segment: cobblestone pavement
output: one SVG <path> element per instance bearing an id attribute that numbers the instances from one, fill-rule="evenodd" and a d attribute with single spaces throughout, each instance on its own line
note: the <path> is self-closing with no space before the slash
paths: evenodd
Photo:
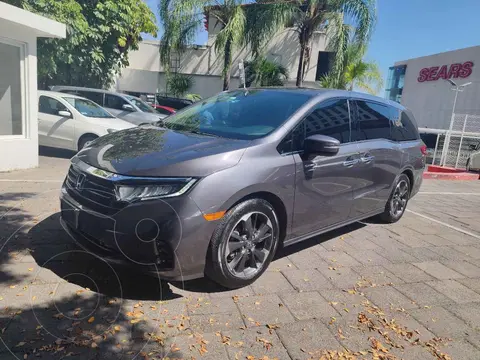
<path id="1" fill-rule="evenodd" d="M 403 219 L 395 225 L 380 225 L 373 222 L 360 223 L 317 237 L 283 250 L 264 275 L 251 286 L 234 291 L 224 291 L 205 279 L 180 283 L 166 283 L 120 268 L 113 268 L 74 246 L 59 224 L 58 191 L 68 165 L 68 154 L 63 158 L 41 157 L 41 168 L 0 174 L 0 336 L 2 341 L 0 359 L 150 359 L 168 357 L 172 359 L 307 359 L 311 358 L 340 359 L 480 359 L 480 182 L 425 181 L 420 193 L 411 202 Z"/>

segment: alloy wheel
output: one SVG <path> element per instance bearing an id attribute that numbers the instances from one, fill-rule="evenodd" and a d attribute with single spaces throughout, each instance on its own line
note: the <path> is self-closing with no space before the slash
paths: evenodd
<path id="1" fill-rule="evenodd" d="M 244 215 L 236 224 L 230 234 L 226 244 L 225 254 L 225 258 L 228 270 L 233 276 L 241 278 L 251 278 L 257 274 L 263 267 L 274 245 L 273 228 L 272 224 L 268 216 L 261 212 L 251 212 Z"/>
<path id="2" fill-rule="evenodd" d="M 401 215 L 405 210 L 408 199 L 409 193 L 409 186 L 406 180 L 401 180 L 397 185 L 392 196 L 390 210 L 393 217 L 397 217 Z"/>

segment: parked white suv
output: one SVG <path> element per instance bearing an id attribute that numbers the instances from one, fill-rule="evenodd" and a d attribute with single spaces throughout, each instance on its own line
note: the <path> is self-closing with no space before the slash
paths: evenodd
<path id="1" fill-rule="evenodd" d="M 38 91 L 38 100 L 39 104 L 38 113 L 38 125 L 39 145 L 78 151 L 84 147 L 86 143 L 107 134 L 115 131 L 134 127 L 133 124 L 117 118 L 92 101 L 75 95 L 60 93 L 49 91 Z"/>

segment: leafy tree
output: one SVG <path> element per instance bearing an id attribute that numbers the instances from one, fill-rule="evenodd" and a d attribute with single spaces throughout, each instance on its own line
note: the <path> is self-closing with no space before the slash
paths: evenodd
<path id="1" fill-rule="evenodd" d="M 265 58 L 258 58 L 251 61 L 246 61 L 245 64 L 246 87 L 255 86 L 284 86 L 289 76 L 287 68 L 279 63 L 270 61 Z"/>
<path id="2" fill-rule="evenodd" d="M 167 88 L 169 93 L 176 97 L 183 97 L 187 92 L 194 84 L 194 80 L 192 76 L 187 75 L 178 73 L 176 73 L 167 77 Z"/>
<path id="3" fill-rule="evenodd" d="M 360 44 L 350 43 L 347 47 L 347 49 L 343 64 L 338 70 L 334 69 L 320 80 L 320 85 L 325 88 L 334 88 L 352 90 L 355 88 L 361 89 L 371 94 L 377 94 L 383 86 L 383 78 L 378 66 L 375 62 L 370 62 L 363 59 L 366 52 L 366 47 Z M 339 70 L 339 74 L 335 72 Z"/>
<path id="4" fill-rule="evenodd" d="M 253 53 L 258 55 L 262 46 L 279 28 L 281 24 L 285 23 L 289 13 L 290 5 L 283 2 L 278 2 L 267 4 L 259 4 L 255 6 L 241 6 L 246 2 L 242 0 L 225 0 L 221 2 L 214 0 L 160 0 L 160 15 L 165 32 L 162 37 L 162 44 L 160 52 L 161 62 L 169 73 L 170 54 L 173 50 L 181 54 L 193 41 L 197 30 L 202 24 L 204 12 L 216 19 L 216 24 L 210 24 L 211 28 L 219 25 L 220 29 L 215 40 L 214 47 L 217 54 L 221 54 L 223 61 L 222 75 L 224 80 L 223 90 L 229 90 L 233 55 L 236 50 L 246 45 L 250 45 Z"/>
<path id="5" fill-rule="evenodd" d="M 155 17 L 146 4 L 141 0 L 104 0 L 100 1 L 82 0 L 7 0 L 7 2 L 66 24 L 67 28 L 67 37 L 63 39 L 38 39 L 38 66 L 39 88 L 45 88 L 50 85 L 72 85 L 98 87 L 108 87 L 113 81 L 115 74 L 119 73 L 122 68 L 128 65 L 128 51 L 138 49 L 138 44 L 142 40 L 141 33 L 156 35 Z"/>

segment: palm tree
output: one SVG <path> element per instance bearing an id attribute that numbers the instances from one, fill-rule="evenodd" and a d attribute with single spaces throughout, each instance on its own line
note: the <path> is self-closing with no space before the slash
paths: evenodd
<path id="1" fill-rule="evenodd" d="M 229 90 L 233 53 L 240 47 L 249 44 L 253 53 L 258 55 L 263 44 L 277 31 L 290 15 L 290 3 L 257 4 L 254 9 L 250 6 L 243 6 L 246 0 L 224 0 L 220 2 L 216 0 L 160 0 L 160 16 L 165 30 L 162 37 L 161 60 L 163 64 L 168 64 L 170 60 L 170 51 L 182 52 L 193 40 L 193 36 L 202 23 L 204 10 L 215 19 L 217 23 L 210 26 L 221 26 L 215 40 L 214 47 L 217 54 L 221 54 L 223 58 L 223 68 L 222 72 L 223 82 L 223 90 Z"/>
<path id="2" fill-rule="evenodd" d="M 366 48 L 363 44 L 349 43 L 346 49 L 343 65 L 333 70 L 328 74 L 323 76 L 320 82 L 321 87 L 328 88 L 346 89 L 351 91 L 355 88 L 361 89 L 371 94 L 377 94 L 379 90 L 383 87 L 383 78 L 378 66 L 375 62 L 370 62 L 363 59 L 366 52 Z"/>
<path id="3" fill-rule="evenodd" d="M 348 39 L 353 27 L 355 40 L 359 43 L 366 43 L 370 37 L 376 18 L 375 0 L 283 0 L 291 6 L 286 10 L 291 17 L 290 23 L 295 29 L 298 34 L 300 48 L 299 61 L 296 83 L 297 86 L 302 86 L 305 70 L 310 58 L 311 43 L 315 32 L 322 29 L 326 29 L 328 41 L 328 49 L 334 51 L 336 55 L 334 56 L 333 69 L 340 68 L 344 61 Z M 273 0 L 259 0 L 257 1 L 265 4 Z M 344 23 L 345 18 L 348 19 L 348 25 Z"/>
<path id="4" fill-rule="evenodd" d="M 283 86 L 288 79 L 289 75 L 286 67 L 279 63 L 270 61 L 265 58 L 260 57 L 251 61 L 246 61 L 245 63 L 246 87 L 255 86 Z"/>

